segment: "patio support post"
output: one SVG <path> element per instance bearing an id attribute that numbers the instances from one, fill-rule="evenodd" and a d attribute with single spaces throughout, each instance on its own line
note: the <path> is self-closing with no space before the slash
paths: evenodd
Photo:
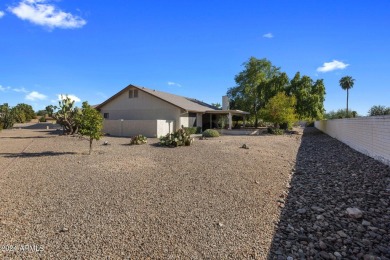
<path id="1" fill-rule="evenodd" d="M 229 111 L 228 117 L 229 127 L 228 129 L 231 130 L 232 128 L 232 115 Z"/>
<path id="2" fill-rule="evenodd" d="M 243 125 L 244 129 L 246 125 L 246 117 L 247 116 L 243 115 Z"/>
<path id="3" fill-rule="evenodd" d="M 212 129 L 212 114 L 210 114 L 210 129 Z"/>

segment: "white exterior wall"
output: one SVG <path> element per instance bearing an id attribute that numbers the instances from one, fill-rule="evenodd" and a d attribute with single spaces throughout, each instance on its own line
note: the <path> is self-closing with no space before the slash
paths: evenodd
<path id="1" fill-rule="evenodd" d="M 337 139 L 358 151 L 382 162 L 390 166 L 390 116 L 375 116 L 373 117 L 366 117 L 343 119 L 328 120 L 316 121 L 314 126 L 318 129 L 332 137 Z"/>
<path id="2" fill-rule="evenodd" d="M 175 126 L 175 121 L 173 120 L 112 120 L 104 120 L 103 125 L 103 132 L 109 134 L 113 136 L 121 136 L 128 137 L 137 135 L 141 134 L 147 137 L 152 138 L 159 137 L 165 135 L 173 130 Z"/>
<path id="3" fill-rule="evenodd" d="M 154 96 L 144 92 L 140 89 L 138 92 L 138 98 L 128 98 L 128 91 L 123 93 L 110 102 L 100 108 L 102 116 L 105 113 L 109 113 L 109 120 L 116 120 L 120 119 L 129 120 L 156 120 L 160 119 L 173 120 L 178 120 L 180 116 L 181 109 Z"/>
<path id="4" fill-rule="evenodd" d="M 197 117 L 189 117 L 189 114 L 187 113 L 183 114 L 181 114 L 180 119 L 180 123 L 179 127 L 183 126 L 186 127 L 191 127 L 193 126 L 195 121 Z"/>
<path id="5" fill-rule="evenodd" d="M 175 121 L 171 120 L 157 120 L 157 130 L 156 137 L 159 137 L 164 136 L 169 133 L 171 133 L 175 131 Z"/>

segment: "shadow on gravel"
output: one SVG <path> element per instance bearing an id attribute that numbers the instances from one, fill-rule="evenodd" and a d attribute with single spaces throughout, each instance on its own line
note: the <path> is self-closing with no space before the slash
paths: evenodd
<path id="1" fill-rule="evenodd" d="M 32 130 L 47 129 L 48 126 L 50 130 L 51 129 L 62 129 L 62 127 L 60 125 L 51 123 L 47 123 L 41 122 L 43 123 L 38 123 L 28 124 L 30 123 L 22 124 L 15 124 L 14 129 L 28 129 Z"/>
<path id="2" fill-rule="evenodd" d="M 1 156 L 8 158 L 13 158 L 17 157 L 21 158 L 38 157 L 42 157 L 49 156 L 47 157 L 54 156 L 58 156 L 67 155 L 78 154 L 74 152 L 59 152 L 45 151 L 47 152 L 35 153 L 25 153 L 27 152 L 19 153 L 0 153 L 0 157 Z"/>
<path id="3" fill-rule="evenodd" d="M 285 199 L 279 222 L 277 224 L 268 259 L 390 259 L 390 167 L 379 162 L 354 150 L 314 128 L 306 128 L 302 138 L 302 142 L 297 155 L 295 170 L 291 179 L 289 192 Z M 357 208 L 363 213 L 360 218 L 358 213 L 354 218 L 346 213 L 347 208 Z"/>
<path id="4" fill-rule="evenodd" d="M 0 139 L 36 139 L 49 138 L 53 138 L 50 136 L 28 136 L 24 137 L 18 136 L 13 136 L 9 137 L 0 137 Z"/>

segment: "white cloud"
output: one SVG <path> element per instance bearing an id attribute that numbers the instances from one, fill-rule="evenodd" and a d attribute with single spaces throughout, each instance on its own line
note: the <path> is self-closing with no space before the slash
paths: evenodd
<path id="1" fill-rule="evenodd" d="M 6 91 L 10 89 L 10 87 L 3 87 L 1 84 L 0 87 L 0 91 Z"/>
<path id="2" fill-rule="evenodd" d="M 317 68 L 317 72 L 323 72 L 323 73 L 332 71 L 336 70 L 340 70 L 344 69 L 350 65 L 345 63 L 344 63 L 340 61 L 334 60 L 331 62 L 325 62 L 322 66 Z"/>
<path id="3" fill-rule="evenodd" d="M 269 38 L 270 39 L 274 37 L 275 36 L 271 33 L 266 33 L 268 34 L 264 34 L 263 37 L 265 38 Z"/>
<path id="4" fill-rule="evenodd" d="M 8 10 L 14 14 L 20 19 L 29 21 L 35 24 L 52 28 L 79 28 L 85 25 L 86 21 L 80 17 L 74 15 L 60 10 L 55 6 L 50 4 L 46 4 L 47 0 L 22 0 L 18 5 L 14 7 L 10 7 Z"/>
<path id="5" fill-rule="evenodd" d="M 75 103 L 80 102 L 81 102 L 81 99 L 74 95 L 70 94 L 69 95 L 67 94 L 59 94 L 58 96 L 57 94 L 58 100 L 59 101 L 63 100 L 67 96 L 73 101 L 75 101 Z"/>
<path id="6" fill-rule="evenodd" d="M 13 88 L 12 90 L 16 92 L 27 93 L 29 93 L 29 91 L 28 91 L 23 87 L 21 88 Z"/>
<path id="7" fill-rule="evenodd" d="M 40 100 L 44 100 L 48 97 L 47 96 L 40 93 L 36 91 L 33 91 L 31 92 L 25 96 L 25 99 L 33 101 Z"/>
<path id="8" fill-rule="evenodd" d="M 174 86 L 181 87 L 181 84 L 169 81 L 169 82 L 166 83 L 170 86 Z"/>
<path id="9" fill-rule="evenodd" d="M 2 18 L 5 14 L 3 11 L 0 11 L 0 18 Z"/>

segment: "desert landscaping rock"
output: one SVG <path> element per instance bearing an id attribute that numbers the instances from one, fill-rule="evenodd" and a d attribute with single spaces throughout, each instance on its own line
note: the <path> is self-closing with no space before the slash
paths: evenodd
<path id="1" fill-rule="evenodd" d="M 95 144 L 93 154 L 88 157 L 88 142 L 82 139 L 57 135 L 47 130 L 3 130 L 0 135 L 0 242 L 6 245 L 36 245 L 44 247 L 40 253 L 0 251 L 1 258 L 62 259 L 76 258 L 97 259 L 369 259 L 390 259 L 390 216 L 388 188 L 390 184 L 390 168 L 357 152 L 314 129 L 306 129 L 304 135 L 225 136 L 194 143 L 191 147 L 163 148 L 157 145 L 158 139 L 149 138 L 147 145 L 129 146 L 129 138 L 105 137 Z M 346 208 L 357 208 L 364 214 L 359 218 L 349 217 Z M 236 149 L 244 143 L 252 149 Z M 111 145 L 103 145 L 106 140 Z"/>
<path id="2" fill-rule="evenodd" d="M 35 259 L 248 259 L 263 259 L 267 258 L 281 210 L 277 201 L 285 191 L 300 143 L 300 137 L 290 136 L 224 136 L 196 142 L 190 147 L 164 148 L 157 145 L 158 139 L 150 138 L 147 145 L 129 146 L 130 138 L 104 137 L 95 144 L 93 154 L 88 156 L 88 141 L 75 137 L 59 136 L 45 130 L 2 130 L 0 134 L 0 242 L 6 245 L 35 244 L 44 247 L 40 254 L 0 251 L 0 258 Z M 251 149 L 238 149 L 244 143 Z M 102 145 L 107 141 L 109 145 Z"/>
<path id="3" fill-rule="evenodd" d="M 363 216 L 363 212 L 360 209 L 356 208 L 348 208 L 346 209 L 346 213 L 347 213 L 349 217 L 358 219 L 362 217 Z"/>
<path id="4" fill-rule="evenodd" d="M 384 205 L 389 205 L 390 199 L 387 189 L 389 185 L 390 167 L 357 152 L 345 145 L 315 129 L 306 128 L 297 157 L 296 170 L 291 180 L 288 196 L 280 218 L 271 248 L 269 259 L 277 259 L 281 256 L 286 258 L 290 256 L 296 259 L 390 259 L 390 208 Z M 303 244 L 298 238 L 303 235 L 310 239 L 309 245 Z M 299 210 L 305 208 L 311 209 L 304 214 L 299 214 Z M 301 249 L 305 253 L 303 258 L 300 253 Z M 284 247 L 288 240 L 290 247 Z M 314 244 L 314 248 L 310 248 L 310 243 Z M 279 251 L 278 257 L 273 253 Z"/>

